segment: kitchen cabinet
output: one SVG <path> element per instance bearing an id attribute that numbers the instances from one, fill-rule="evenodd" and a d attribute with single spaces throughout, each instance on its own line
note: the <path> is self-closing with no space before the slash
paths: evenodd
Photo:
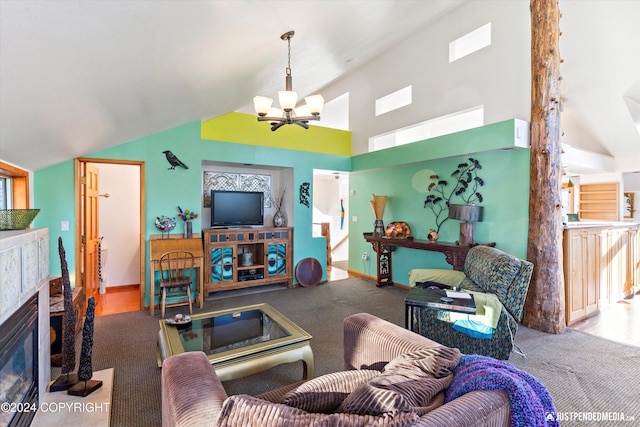
<path id="1" fill-rule="evenodd" d="M 594 261 L 599 257 L 600 243 L 598 230 L 593 228 L 564 230 L 564 247 L 565 302 L 566 320 L 567 324 L 596 313 L 598 309 L 599 293 L 599 277 L 597 265 Z"/>
<path id="2" fill-rule="evenodd" d="M 600 309 L 621 300 L 640 290 L 640 260 L 639 223 L 597 223 L 579 222 L 566 227 L 564 231 L 563 249 L 564 253 L 565 303 L 566 321 L 567 325 L 594 314 Z"/>

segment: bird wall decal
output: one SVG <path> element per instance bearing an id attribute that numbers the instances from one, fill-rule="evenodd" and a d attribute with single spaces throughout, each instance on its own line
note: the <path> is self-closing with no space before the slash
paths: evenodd
<path id="1" fill-rule="evenodd" d="M 183 162 L 178 159 L 178 157 L 173 154 L 170 150 L 163 151 L 164 155 L 165 154 L 167 160 L 170 164 L 171 166 L 168 170 L 172 170 L 179 166 L 185 169 L 190 169 Z"/>

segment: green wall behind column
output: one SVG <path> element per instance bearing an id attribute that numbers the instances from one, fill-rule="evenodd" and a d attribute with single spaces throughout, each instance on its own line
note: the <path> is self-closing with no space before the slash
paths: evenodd
<path id="1" fill-rule="evenodd" d="M 414 151 L 423 143 L 433 143 L 433 139 L 416 143 L 411 156 L 407 156 L 407 146 L 387 149 L 383 158 L 378 151 L 372 164 L 381 166 L 382 158 L 389 167 L 353 172 L 350 178 L 350 216 L 358 216 L 358 221 L 350 223 L 349 268 L 372 276 L 376 276 L 376 255 L 363 237 L 363 232 L 372 232 L 374 219 L 373 211 L 369 203 L 373 194 L 388 196 L 383 219 L 385 226 L 391 221 L 405 221 L 411 226 L 413 238 L 425 240 L 430 227 L 436 229 L 434 213 L 423 207 L 430 175 L 435 174 L 450 182 L 448 188 L 452 188 L 451 174 L 461 162 L 466 162 L 470 156 L 477 159 L 483 167 L 478 174 L 486 183 L 480 190 L 483 196 L 484 218 L 482 222 L 475 224 L 474 238 L 478 243 L 495 242 L 497 248 L 521 258 L 526 258 L 528 226 L 529 170 L 529 150 L 517 148 L 490 151 L 451 157 L 456 151 L 456 140 L 465 146 L 457 152 L 470 151 L 465 134 L 469 134 L 470 138 L 505 141 L 513 140 L 513 129 L 504 122 L 496 126 L 492 125 L 437 139 L 441 150 L 446 150 L 448 158 L 439 160 L 428 147 L 423 146 L 423 151 Z M 407 285 L 409 271 L 414 268 L 451 268 L 442 254 L 398 247 L 392 254 L 392 273 L 394 282 Z M 446 220 L 439 231 L 440 241 L 455 242 L 459 235 L 459 220 Z M 372 153 L 354 157 L 354 164 L 365 170 L 366 161 Z M 361 259 L 364 251 L 369 252 L 370 260 L 365 262 Z M 464 203 L 461 199 L 453 197 L 452 203 Z M 488 135 L 482 135 L 482 129 L 487 130 Z M 410 159 L 412 164 L 402 164 Z M 476 151 L 480 146 L 474 145 Z"/>
<path id="2" fill-rule="evenodd" d="M 178 206 L 195 210 L 201 209 L 202 179 L 201 161 L 213 161 L 280 167 L 293 169 L 293 190 L 287 192 L 294 200 L 294 236 L 294 265 L 303 258 L 314 257 L 324 265 L 326 261 L 325 239 L 312 237 L 312 208 L 299 204 L 299 186 L 305 182 L 313 183 L 313 169 L 353 171 L 350 178 L 349 221 L 356 215 L 359 221 L 350 223 L 349 269 L 376 276 L 375 256 L 361 234 L 373 230 L 373 213 L 369 203 L 372 194 L 389 196 L 384 217 L 385 225 L 394 220 L 409 222 L 415 238 L 424 239 L 429 229 L 434 228 L 435 220 L 432 213 L 423 207 L 429 173 L 434 173 L 447 178 L 461 161 L 466 161 L 470 152 L 484 166 L 479 175 L 487 182 L 483 190 L 484 221 L 475 225 L 475 236 L 477 242 L 496 242 L 498 248 L 522 258 L 526 257 L 528 217 L 529 167 L 529 150 L 515 148 L 514 120 L 509 121 L 376 152 L 351 157 L 339 155 L 201 139 L 201 121 L 192 122 L 85 156 L 96 158 L 141 161 L 145 163 L 145 238 L 158 233 L 154 225 L 156 215 L 176 215 Z M 60 274 L 57 238 L 63 236 L 69 269 L 73 275 L 75 267 L 74 231 L 75 226 L 73 193 L 74 183 L 73 160 L 34 173 L 34 205 L 42 209 L 35 221 L 35 226 L 49 228 L 51 239 L 51 275 Z M 406 285 L 408 271 L 413 268 L 450 268 L 442 254 L 399 248 L 393 254 L 393 280 Z M 449 219 L 440 230 L 440 241 L 456 241 L 460 223 Z M 163 150 L 172 150 L 190 169 L 169 170 Z M 60 232 L 60 221 L 69 221 L 70 232 Z M 200 217 L 194 221 L 194 233 L 201 233 L 202 225 Z M 361 257 L 363 251 L 369 252 L 371 261 L 363 263 Z M 144 253 L 146 266 L 149 258 L 147 243 Z M 121 220 L 130 220 L 124 211 Z"/>
<path id="3" fill-rule="evenodd" d="M 48 228 L 50 241 L 50 277 L 57 277 L 61 275 L 61 263 L 58 248 L 58 237 L 62 238 L 72 286 L 75 286 L 75 240 L 74 195 L 73 186 L 74 166 L 73 161 L 68 161 L 34 173 L 34 207 L 41 209 L 34 222 L 34 228 Z M 61 231 L 61 221 L 69 221 L 69 231 Z"/>

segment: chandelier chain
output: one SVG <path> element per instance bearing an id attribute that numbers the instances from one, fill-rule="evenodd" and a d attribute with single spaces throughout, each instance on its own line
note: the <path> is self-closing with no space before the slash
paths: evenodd
<path id="1" fill-rule="evenodd" d="M 291 75 L 291 36 L 289 36 L 287 37 L 288 47 L 288 66 L 286 70 L 286 74 L 289 75 Z"/>

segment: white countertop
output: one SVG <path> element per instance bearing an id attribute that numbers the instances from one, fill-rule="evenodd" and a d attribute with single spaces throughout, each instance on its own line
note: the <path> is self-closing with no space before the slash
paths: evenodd
<path id="1" fill-rule="evenodd" d="M 639 224 L 639 221 L 602 221 L 584 220 L 578 221 L 568 222 L 564 224 L 565 228 L 575 228 L 598 227 L 615 227 L 634 226 Z"/>

